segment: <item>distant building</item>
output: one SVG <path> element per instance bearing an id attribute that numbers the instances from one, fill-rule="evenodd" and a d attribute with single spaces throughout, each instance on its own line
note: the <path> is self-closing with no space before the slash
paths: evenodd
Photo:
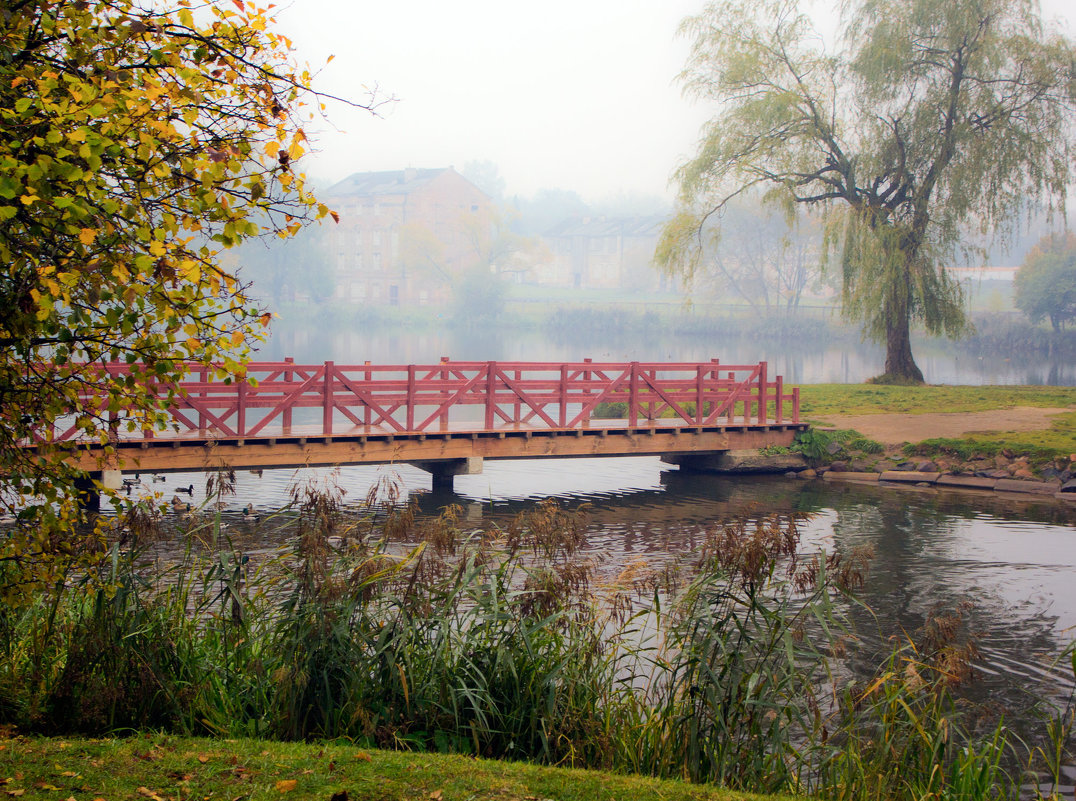
<path id="1" fill-rule="evenodd" d="M 328 225 L 327 240 L 336 285 L 335 298 L 349 302 L 390 305 L 440 303 L 450 298 L 452 281 L 459 275 L 482 264 L 484 243 L 489 240 L 494 211 L 490 197 L 450 167 L 355 173 L 329 189 L 324 200 L 340 215 L 339 225 Z"/>
<path id="2" fill-rule="evenodd" d="M 631 217 L 574 217 L 566 219 L 546 232 L 543 237 L 552 254 L 551 262 L 535 270 L 535 282 L 542 284 L 580 288 L 640 290 L 665 289 L 670 280 L 651 266 L 660 233 L 666 219 L 660 215 Z"/>

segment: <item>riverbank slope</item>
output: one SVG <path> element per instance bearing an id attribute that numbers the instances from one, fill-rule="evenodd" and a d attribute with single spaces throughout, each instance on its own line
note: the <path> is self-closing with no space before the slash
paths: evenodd
<path id="1" fill-rule="evenodd" d="M 379 751 L 339 743 L 319 744 L 285 743 L 256 740 L 223 740 L 148 734 L 119 739 L 0 737 L 0 792 L 23 799 L 90 798 L 110 799 L 139 798 L 157 801 L 188 799 L 316 799 L 323 801 L 392 801 L 415 798 L 424 801 L 484 800 L 509 801 L 607 801 L 611 799 L 655 801 L 792 801 L 789 796 L 763 796 L 733 792 L 709 786 L 596 771 L 544 767 L 528 764 L 432 754 Z"/>
<path id="2" fill-rule="evenodd" d="M 845 474 L 883 474 L 896 472 L 959 476 L 971 479 L 1045 481 L 1059 491 L 1076 478 L 1076 389 L 1060 387 L 952 386 L 897 387 L 866 385 L 809 385 L 801 388 L 801 416 L 814 425 L 804 444 L 818 469 Z"/>

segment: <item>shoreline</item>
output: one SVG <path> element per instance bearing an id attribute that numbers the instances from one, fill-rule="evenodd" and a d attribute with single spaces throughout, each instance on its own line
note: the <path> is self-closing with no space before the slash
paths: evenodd
<path id="1" fill-rule="evenodd" d="M 879 473 L 825 470 L 817 474 L 817 478 L 826 481 L 871 484 L 897 489 L 918 488 L 929 488 L 951 490 L 973 494 L 985 494 L 1017 497 L 1023 500 L 1036 499 L 1051 500 L 1076 506 L 1076 486 L 1062 492 L 1062 483 L 1056 480 L 1042 481 L 1036 480 L 993 478 L 957 475 L 949 473 L 892 470 Z M 795 476 L 801 479 L 810 479 L 815 477 L 803 476 L 803 471 Z"/>

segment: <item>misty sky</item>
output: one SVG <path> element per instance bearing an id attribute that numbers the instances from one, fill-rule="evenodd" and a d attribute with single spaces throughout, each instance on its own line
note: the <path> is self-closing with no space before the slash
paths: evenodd
<path id="1" fill-rule="evenodd" d="M 503 0 L 395 0 L 377 3 L 348 0 L 295 0 L 277 13 L 279 29 L 294 40 L 298 57 L 321 69 L 315 85 L 322 90 L 360 100 L 374 86 L 398 99 L 375 117 L 336 104 L 329 107 L 331 125 L 318 121 L 312 128 L 320 152 L 305 162 L 306 171 L 318 182 L 332 181 L 358 171 L 454 165 L 461 172 L 467 161 L 488 160 L 498 164 L 510 195 L 530 196 L 543 187 L 575 190 L 590 202 L 623 194 L 672 197 L 668 181 L 675 167 L 691 154 L 708 111 L 683 98 L 675 77 L 684 64 L 690 43 L 676 34 L 680 20 L 703 9 L 704 0 L 549 0 L 531 5 Z M 1076 5 L 1069 0 L 1046 0 L 1043 5 L 1047 17 L 1063 17 L 1070 35 L 1076 26 Z"/>

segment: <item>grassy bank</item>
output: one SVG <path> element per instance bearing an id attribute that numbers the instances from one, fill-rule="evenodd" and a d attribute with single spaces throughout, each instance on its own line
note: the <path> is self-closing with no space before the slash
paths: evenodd
<path id="1" fill-rule="evenodd" d="M 394 752 L 360 748 L 347 743 L 305 744 L 243 739 L 225 740 L 155 735 L 141 735 L 123 739 L 11 738 L 0 742 L 0 793 L 27 799 L 87 798 L 118 799 L 273 799 L 295 798 L 344 801 L 393 801 L 397 799 L 529 801 L 552 799 L 559 801 L 604 801 L 608 799 L 631 799 L 635 801 L 747 801 L 764 797 L 739 793 L 709 786 L 592 771 L 557 768 L 456 756 Z M 773 801 L 789 796 L 765 796 Z"/>
<path id="2" fill-rule="evenodd" d="M 846 415 L 996 412 L 999 430 L 947 438 L 919 437 L 910 425 L 906 438 L 913 447 L 905 448 L 906 455 L 948 456 L 965 460 L 1006 454 L 1008 458 L 1027 457 L 1037 469 L 1057 459 L 1065 459 L 1076 453 L 1076 388 L 1012 386 L 893 386 L 824 384 L 801 386 L 801 417 L 813 423 L 838 421 Z M 1016 407 L 1035 407 L 1073 410 L 1055 415 L 1047 428 L 1027 431 L 1005 431 L 1004 426 L 1005 412 Z"/>
<path id="3" fill-rule="evenodd" d="M 847 415 L 909 413 L 1000 411 L 1020 406 L 1076 409 L 1076 388 L 1047 386 L 981 386 L 959 385 L 891 386 L 864 384 L 810 384 L 801 386 L 801 415 L 809 419 L 822 419 L 834 415 Z"/>

